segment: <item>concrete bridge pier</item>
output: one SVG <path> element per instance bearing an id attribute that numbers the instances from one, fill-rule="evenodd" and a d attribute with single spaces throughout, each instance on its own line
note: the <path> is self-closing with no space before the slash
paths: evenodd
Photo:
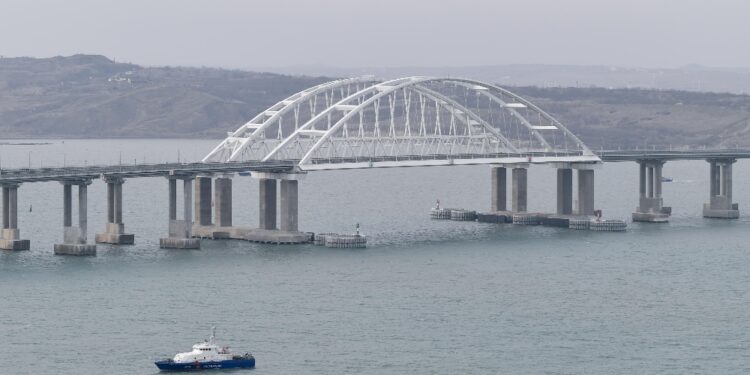
<path id="1" fill-rule="evenodd" d="M 18 227 L 17 192 L 19 184 L 7 184 L 2 186 L 3 210 L 3 224 L 2 235 L 0 238 L 0 249 L 7 250 L 30 250 L 30 241 L 20 239 L 20 233 Z"/>
<path id="2" fill-rule="evenodd" d="M 506 164 L 491 165 L 491 189 L 490 210 L 492 213 L 492 222 L 512 222 L 513 215 L 526 213 L 527 209 L 527 171 L 529 167 L 530 163 L 512 163 Z M 511 197 L 510 207 L 508 207 L 507 194 L 507 170 L 511 168 L 511 189 L 510 193 Z"/>
<path id="3" fill-rule="evenodd" d="M 304 243 L 309 241 L 309 235 L 298 230 L 298 194 L 299 180 L 303 179 L 306 174 L 292 173 L 281 173 L 253 172 L 252 176 L 259 180 L 259 229 L 246 232 L 245 238 L 252 241 L 274 243 Z M 279 203 L 277 208 L 277 196 Z"/>
<path id="4" fill-rule="evenodd" d="M 96 245 L 87 244 L 87 187 L 91 184 L 91 180 L 79 180 L 75 181 L 63 181 L 63 222 L 64 236 L 63 243 L 54 245 L 54 253 L 58 255 L 96 255 Z M 72 225 L 72 185 L 76 185 L 78 189 L 78 227 Z"/>
<path id="5" fill-rule="evenodd" d="M 491 212 L 507 211 L 507 179 L 506 168 L 504 167 L 493 166 L 491 170 Z"/>
<path id="6" fill-rule="evenodd" d="M 214 198 L 214 206 L 215 226 L 221 228 L 227 228 L 232 227 L 232 175 L 223 175 L 216 178 L 214 183 L 215 187 Z"/>
<path id="7" fill-rule="evenodd" d="M 709 159 L 710 169 L 710 201 L 703 206 L 703 216 L 707 218 L 712 218 L 735 219 L 739 218 L 739 211 L 737 203 L 732 203 L 732 164 L 736 162 L 736 159 Z"/>
<path id="8" fill-rule="evenodd" d="M 194 205 L 194 226 L 213 226 L 212 217 L 212 184 L 213 180 L 211 176 L 197 176 L 194 181 L 195 194 Z"/>
<path id="9" fill-rule="evenodd" d="M 594 198 L 594 170 L 586 167 L 579 167 L 577 171 L 578 183 L 578 207 L 577 211 L 578 215 L 593 216 L 595 211 Z"/>
<path id="10" fill-rule="evenodd" d="M 216 239 L 228 239 L 233 238 L 232 233 L 237 228 L 233 228 L 232 217 L 232 174 L 223 174 L 216 178 L 204 176 L 197 177 L 195 181 L 196 196 L 195 201 L 195 221 L 192 234 L 193 237 Z"/>
<path id="11" fill-rule="evenodd" d="M 557 205 L 556 214 L 561 216 L 573 214 L 573 170 L 570 168 L 557 168 Z"/>
<path id="12" fill-rule="evenodd" d="M 663 206 L 662 190 L 662 169 L 665 162 L 661 160 L 639 160 L 639 205 L 636 210 L 632 215 L 632 220 L 640 222 L 667 222 L 671 212 L 671 207 L 667 207 Z"/>
<path id="13" fill-rule="evenodd" d="M 277 180 L 273 178 L 259 178 L 259 228 L 266 230 L 276 230 L 277 209 L 277 205 L 276 201 L 277 197 Z"/>
<path id="14" fill-rule="evenodd" d="M 193 227 L 193 236 L 214 239 L 237 239 L 263 243 L 290 244 L 309 242 L 309 235 L 298 231 L 298 181 L 303 178 L 305 174 L 297 174 L 262 172 L 252 172 L 252 176 L 258 180 L 259 186 L 258 208 L 259 216 L 259 223 L 258 228 L 245 228 L 233 226 L 232 211 L 232 182 L 231 175 L 222 175 L 214 180 L 213 193 L 214 223 L 211 217 L 211 179 L 207 177 L 198 177 L 195 184 L 197 192 L 195 207 L 196 213 L 195 217 L 196 223 Z"/>
<path id="15" fill-rule="evenodd" d="M 280 230 L 288 232 L 298 232 L 298 180 L 291 180 L 285 179 L 280 181 Z"/>
<path id="16" fill-rule="evenodd" d="M 95 234 L 95 243 L 102 243 L 122 245 L 130 245 L 134 244 L 134 235 L 125 233 L 122 215 L 123 205 L 122 188 L 125 181 L 122 177 L 116 176 L 106 176 L 103 178 L 107 186 L 107 214 L 108 214 L 106 227 L 104 232 Z"/>
<path id="17" fill-rule="evenodd" d="M 555 163 L 551 165 L 557 169 L 557 188 L 556 190 L 557 202 L 556 214 L 552 217 L 558 219 L 573 215 L 590 216 L 594 215 L 595 208 L 594 179 L 594 169 L 598 168 L 599 164 L 581 163 Z M 577 176 L 577 205 L 574 207 L 573 171 L 576 170 Z"/>
<path id="18" fill-rule="evenodd" d="M 193 199 L 192 195 L 193 181 L 193 176 L 173 176 L 168 176 L 169 188 L 169 237 L 160 239 L 160 248 L 190 249 L 200 249 L 200 239 L 196 238 L 192 238 Z M 181 179 L 183 183 L 183 220 L 177 220 L 177 179 Z"/>
<path id="19" fill-rule="evenodd" d="M 527 212 L 527 175 L 529 164 L 519 164 L 513 166 L 512 173 L 512 211 L 515 213 Z"/>

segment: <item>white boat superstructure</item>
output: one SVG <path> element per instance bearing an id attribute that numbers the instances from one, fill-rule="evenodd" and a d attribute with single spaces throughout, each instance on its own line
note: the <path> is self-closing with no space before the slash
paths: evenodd
<path id="1" fill-rule="evenodd" d="M 193 351 L 187 352 L 179 353 L 174 356 L 173 361 L 177 363 L 210 362 L 216 362 L 234 359 L 229 347 L 221 347 L 215 343 L 215 326 L 210 337 L 210 338 L 201 343 L 196 344 L 192 346 Z"/>

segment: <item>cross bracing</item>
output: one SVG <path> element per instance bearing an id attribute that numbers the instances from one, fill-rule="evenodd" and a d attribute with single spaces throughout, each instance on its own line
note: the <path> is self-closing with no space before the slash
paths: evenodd
<path id="1" fill-rule="evenodd" d="M 297 93 L 269 108 L 232 133 L 203 160 L 207 162 L 294 160 L 302 170 L 457 164 L 489 164 L 519 162 L 600 162 L 599 158 L 560 122 L 527 100 L 507 90 L 494 85 L 468 79 L 425 77 L 408 77 L 385 81 L 377 81 L 371 78 L 356 78 L 333 81 Z"/>

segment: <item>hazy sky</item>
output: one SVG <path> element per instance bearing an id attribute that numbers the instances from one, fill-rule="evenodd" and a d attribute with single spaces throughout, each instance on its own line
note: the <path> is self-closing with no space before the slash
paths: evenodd
<path id="1" fill-rule="evenodd" d="M 346 67 L 369 66 L 441 66 L 525 63 L 675 67 L 691 63 L 715 66 L 750 67 L 750 0 L 518 0 L 512 1 L 448 0 L 296 0 L 137 0 L 117 1 L 95 0 L 0 0 L 0 55 L 42 57 L 80 53 L 102 54 L 119 60 L 151 65 L 200 65 L 244 68 L 319 64 Z"/>

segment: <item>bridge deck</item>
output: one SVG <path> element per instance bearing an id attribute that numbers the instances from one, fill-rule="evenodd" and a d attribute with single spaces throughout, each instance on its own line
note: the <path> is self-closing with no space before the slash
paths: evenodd
<path id="1" fill-rule="evenodd" d="M 49 181 L 62 181 L 94 179 L 104 176 L 135 177 L 163 177 L 171 175 L 191 175 L 203 173 L 232 173 L 250 171 L 281 172 L 290 172 L 296 164 L 292 161 L 279 161 L 267 162 L 251 161 L 249 162 L 205 163 L 176 163 L 125 165 L 95 166 L 73 167 L 4 169 L 0 170 L 0 183 L 15 183 Z"/>
<path id="2" fill-rule="evenodd" d="M 677 160 L 695 160 L 718 159 L 746 159 L 750 158 L 750 150 L 742 149 L 736 149 L 732 150 L 608 150 L 595 152 L 605 162 L 616 162 L 646 160 L 660 160 L 664 161 Z"/>
<path id="3" fill-rule="evenodd" d="M 232 173 L 254 171 L 285 173 L 292 172 L 298 164 L 298 160 L 263 161 L 176 163 L 69 167 L 41 168 L 0 169 L 0 184 L 11 184 L 29 182 L 54 181 L 73 181 L 99 178 L 103 176 L 114 176 L 126 178 L 139 177 L 164 177 L 172 175 L 189 175 L 219 173 Z M 492 164 L 504 160 L 519 162 L 543 163 L 559 161 L 580 162 L 592 162 L 591 157 L 584 157 L 577 153 L 565 154 L 537 152 L 526 154 L 465 154 L 449 156 L 441 155 L 411 155 L 395 157 L 380 157 L 364 160 L 357 158 L 341 158 L 313 160 L 308 170 L 324 169 L 364 168 L 378 164 L 383 167 L 457 165 L 466 164 Z M 741 159 L 750 158 L 750 150 L 695 150 L 683 151 L 661 150 L 609 150 L 596 152 L 602 162 L 616 162 L 646 160 L 695 160 L 718 159 Z"/>

